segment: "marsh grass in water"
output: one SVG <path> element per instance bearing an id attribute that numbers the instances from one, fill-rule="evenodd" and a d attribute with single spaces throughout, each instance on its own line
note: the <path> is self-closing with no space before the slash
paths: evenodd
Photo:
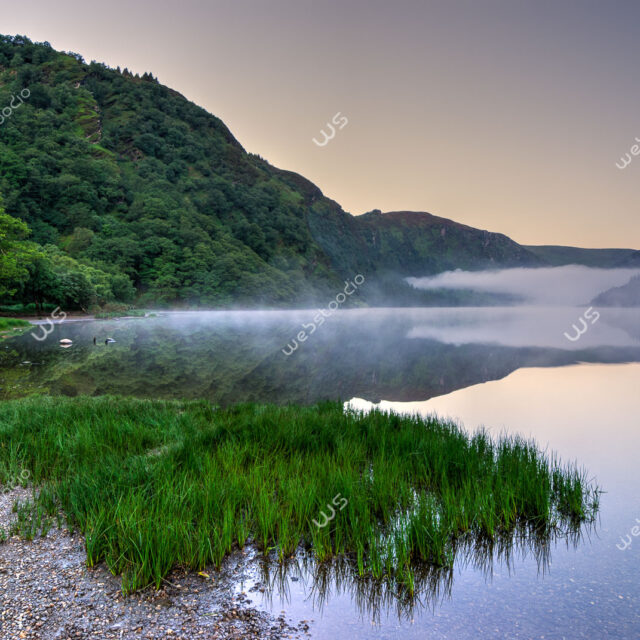
<path id="1" fill-rule="evenodd" d="M 574 531 L 593 517 L 598 507 L 598 491 L 575 466 L 562 466 L 538 450 L 535 444 L 513 436 L 493 440 L 483 431 L 470 435 L 455 425 L 432 418 L 405 417 L 377 412 L 366 414 L 345 412 L 339 403 L 325 403 L 314 407 L 243 405 L 217 410 L 207 402 L 150 401 L 109 397 L 75 399 L 40 397 L 5 402 L 0 407 L 0 482 L 5 483 L 16 468 L 28 469 L 35 487 L 33 501 L 19 504 L 15 531 L 28 538 L 42 533 L 60 513 L 85 536 L 88 566 L 104 561 L 114 574 L 121 574 L 123 590 L 129 592 L 154 583 L 158 587 L 169 570 L 176 565 L 201 571 L 208 563 L 219 567 L 226 554 L 249 543 L 284 560 L 303 548 L 320 563 L 339 556 L 348 557 L 359 575 L 391 582 L 411 593 L 421 566 L 451 567 L 458 545 L 473 536 L 487 541 L 511 536 Z M 312 524 L 336 493 L 347 499 L 347 506 L 323 529 Z"/>

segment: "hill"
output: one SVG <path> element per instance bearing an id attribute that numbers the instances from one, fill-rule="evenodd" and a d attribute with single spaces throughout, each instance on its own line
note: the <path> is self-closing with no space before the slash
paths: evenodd
<path id="1" fill-rule="evenodd" d="M 619 266 L 624 267 L 629 267 L 633 268 L 636 267 L 640 268 L 640 251 L 634 251 L 628 256 L 623 260 Z"/>
<path id="2" fill-rule="evenodd" d="M 622 286 L 612 288 L 600 294 L 590 303 L 592 306 L 605 307 L 636 307 L 640 306 L 640 275 L 631 278 L 629 282 Z"/>
<path id="3" fill-rule="evenodd" d="M 343 281 L 361 272 L 376 291 L 408 293 L 399 277 L 435 273 L 446 269 L 538 265 L 544 261 L 502 234 L 482 231 L 424 213 L 374 211 L 361 216 L 351 216 L 304 177 L 273 167 L 257 155 L 247 153 L 222 121 L 157 81 L 149 72 L 140 76 L 95 62 L 85 63 L 80 54 L 57 52 L 47 43 L 33 43 L 24 36 L 0 36 L 0 106 L 7 105 L 0 128 L 0 190 L 6 214 L 0 221 L 0 237 L 23 246 L 19 258 L 12 259 L 12 277 L 0 278 L 0 297 L 6 302 L 60 303 L 68 309 L 134 299 L 141 304 L 184 304 L 214 306 L 234 304 L 293 304 L 332 297 L 345 286 Z M 366 286 L 358 297 L 366 301 Z"/>
<path id="4" fill-rule="evenodd" d="M 527 250 L 534 254 L 550 266 L 562 266 L 574 264 L 600 268 L 614 268 L 624 266 L 624 262 L 630 258 L 634 253 L 640 253 L 631 249 L 589 249 L 565 246 L 541 245 L 543 246 L 524 246 Z"/>
<path id="5" fill-rule="evenodd" d="M 455 268 L 470 269 L 516 266 L 535 266 L 543 264 L 541 260 L 503 234 L 476 229 L 429 213 L 402 211 L 383 213 L 377 210 L 358 216 L 347 216 L 349 224 L 344 234 L 344 214 L 341 210 L 320 212 L 317 216 L 317 209 L 313 209 L 310 218 L 310 227 L 314 236 L 334 265 L 345 272 L 364 271 L 392 272 L 406 276 L 432 274 Z M 336 234 L 341 238 L 340 244 L 332 241 Z"/>

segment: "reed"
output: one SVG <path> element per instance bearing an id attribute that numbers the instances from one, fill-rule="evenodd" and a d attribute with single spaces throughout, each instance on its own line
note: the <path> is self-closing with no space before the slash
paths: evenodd
<path id="1" fill-rule="evenodd" d="M 20 504 L 14 531 L 30 538 L 46 529 L 59 513 L 85 536 L 88 565 L 104 561 L 114 574 L 121 574 L 125 593 L 153 584 L 159 587 L 168 570 L 177 565 L 199 570 L 210 564 L 218 566 L 233 549 L 252 542 L 266 554 L 273 552 L 282 560 L 293 555 L 300 546 L 324 561 L 342 554 L 352 558 L 359 574 L 394 581 L 412 592 L 418 566 L 451 567 L 457 543 L 474 535 L 486 540 L 523 531 L 541 532 L 573 528 L 594 517 L 598 507 L 598 489 L 587 482 L 585 473 L 542 453 L 533 442 L 506 436 L 493 440 L 483 431 L 470 435 L 454 424 L 431 418 L 406 417 L 378 412 L 364 414 L 344 411 L 339 403 L 324 403 L 313 407 L 242 405 L 220 410 L 203 401 L 154 401 L 111 397 L 87 398 L 38 397 L 5 402 L 0 405 L 0 483 L 7 484 L 18 469 L 29 469 L 35 488 L 31 502 Z M 348 502 L 321 528 L 315 524 L 338 494 Z"/>

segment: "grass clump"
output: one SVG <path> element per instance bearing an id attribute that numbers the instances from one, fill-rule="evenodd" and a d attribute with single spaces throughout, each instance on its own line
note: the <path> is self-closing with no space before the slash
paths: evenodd
<path id="1" fill-rule="evenodd" d="M 275 551 L 281 559 L 292 556 L 301 545 L 321 561 L 347 555 L 360 575 L 390 580 L 412 591 L 416 566 L 451 566 L 457 545 L 473 536 L 488 540 L 529 531 L 543 532 L 576 527 L 593 517 L 598 506 L 598 492 L 575 467 L 564 466 L 540 452 L 533 443 L 512 436 L 493 441 L 484 431 L 471 436 L 455 425 L 432 418 L 405 417 L 377 412 L 366 414 L 345 412 L 339 403 L 325 403 L 314 407 L 242 405 L 218 410 L 205 401 L 154 401 L 108 397 L 74 399 L 42 397 L 10 401 L 0 405 L 0 483 L 16 468 L 28 469 L 37 491 L 30 507 L 20 504 L 19 530 L 29 537 L 62 509 L 69 524 L 85 535 L 88 565 L 104 561 L 114 574 L 122 574 L 123 591 L 129 592 L 153 583 L 157 586 L 175 564 L 201 571 L 207 563 L 218 566 L 231 550 L 252 542 L 266 553 Z M 322 512 L 330 516 L 333 503 L 334 516 L 322 527 Z"/>
<path id="2" fill-rule="evenodd" d="M 0 317 L 0 333 L 10 332 L 12 333 L 23 330 L 30 326 L 29 322 L 25 320 L 13 318 Z"/>
<path id="3" fill-rule="evenodd" d="M 124 317 L 145 317 L 148 315 L 155 315 L 140 309 L 125 309 L 121 310 L 106 310 L 96 311 L 93 316 L 97 319 L 110 319 Z"/>
<path id="4" fill-rule="evenodd" d="M 30 324 L 28 321 L 20 319 L 0 317 L 0 330 L 10 329 L 17 327 L 26 327 Z"/>

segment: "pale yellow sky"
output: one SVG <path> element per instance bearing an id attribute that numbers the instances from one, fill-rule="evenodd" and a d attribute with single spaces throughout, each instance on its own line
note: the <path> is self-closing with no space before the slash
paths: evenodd
<path id="1" fill-rule="evenodd" d="M 636 78 L 640 47 L 636 27 L 640 20 L 640 3 L 632 1 L 546 0 L 515 2 L 508 0 L 397 0 L 389 3 L 378 0 L 251 0 L 159 2 L 22 0 L 5 8 L 0 32 L 49 41 L 54 47 L 138 72 L 151 71 L 164 83 L 223 119 L 244 147 L 276 165 L 305 175 L 352 214 L 373 210 L 424 210 L 480 228 L 500 231 L 525 244 L 567 244 L 590 247 L 640 247 L 640 155 L 623 171 L 614 166 L 640 136 L 640 89 Z M 324 148 L 311 142 L 339 111 L 349 122 Z"/>

